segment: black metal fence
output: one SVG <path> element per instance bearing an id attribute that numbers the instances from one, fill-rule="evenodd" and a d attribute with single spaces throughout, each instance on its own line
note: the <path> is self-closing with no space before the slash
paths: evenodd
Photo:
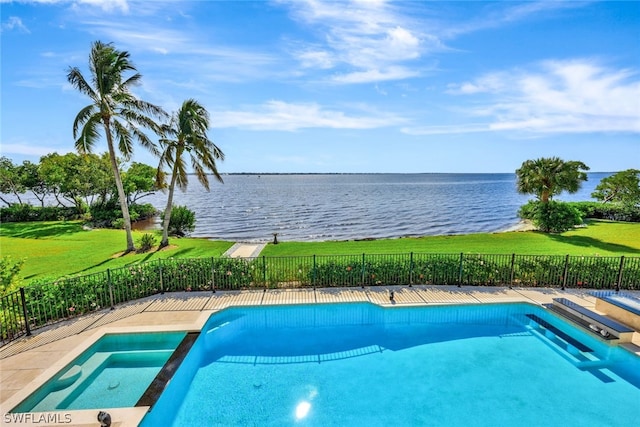
<path id="1" fill-rule="evenodd" d="M 540 255 L 502 255 L 409 253 L 388 255 L 352 255 L 285 257 L 165 259 L 76 277 L 62 278 L 53 282 L 35 283 L 0 298 L 0 346 L 43 326 L 129 301 L 159 293 L 179 291 L 202 291 L 283 288 L 351 287 L 410 285 L 506 286 L 607 289 L 640 289 L 640 257 L 599 257 Z"/>

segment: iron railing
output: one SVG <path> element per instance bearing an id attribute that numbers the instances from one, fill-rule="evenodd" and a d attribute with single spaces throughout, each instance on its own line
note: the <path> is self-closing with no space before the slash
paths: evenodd
<path id="1" fill-rule="evenodd" d="M 52 282 L 35 283 L 0 298 L 0 346 L 23 335 L 29 335 L 31 330 L 101 309 L 159 293 L 181 291 L 205 291 L 280 288 L 353 287 L 408 285 L 504 286 L 607 289 L 624 290 L 640 289 L 640 257 L 598 257 L 543 255 L 503 255 L 406 253 L 381 255 L 377 254 L 283 257 L 163 259 L 81 276 L 62 278 Z"/>

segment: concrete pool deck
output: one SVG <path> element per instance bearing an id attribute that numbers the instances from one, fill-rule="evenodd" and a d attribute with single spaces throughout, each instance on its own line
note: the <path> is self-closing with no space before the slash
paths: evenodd
<path id="1" fill-rule="evenodd" d="M 596 298 L 588 294 L 589 289 L 570 289 L 530 288 L 430 286 L 417 285 L 412 287 L 404 286 L 386 286 L 362 288 L 329 288 L 305 289 L 198 292 L 187 292 L 160 294 L 123 304 L 112 310 L 103 310 L 38 330 L 32 335 L 0 347 L 0 426 L 41 426 L 45 425 L 76 426 L 100 425 L 96 422 L 97 410 L 71 411 L 32 414 L 30 419 L 15 417 L 7 412 L 36 389 L 105 333 L 167 331 L 172 330 L 199 331 L 212 313 L 233 306 L 354 302 L 369 302 L 384 306 L 397 306 L 447 304 L 473 304 L 519 302 L 538 304 L 551 303 L 553 298 L 566 298 L 595 311 Z M 146 407 L 107 410 L 112 416 L 112 426 L 137 426 L 147 411 Z M 640 333 L 635 333 L 632 342 L 620 345 L 640 356 Z M 394 302 L 389 301 L 389 291 L 394 291 Z M 632 293 L 640 298 L 640 291 Z"/>

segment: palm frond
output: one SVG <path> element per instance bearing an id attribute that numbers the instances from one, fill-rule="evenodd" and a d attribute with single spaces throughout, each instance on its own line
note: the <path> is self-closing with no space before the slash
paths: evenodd
<path id="1" fill-rule="evenodd" d="M 146 149 L 157 158 L 161 154 L 156 144 L 143 132 L 138 128 L 134 126 L 130 126 L 130 131 L 134 138 Z"/>
<path id="2" fill-rule="evenodd" d="M 95 112 L 95 105 L 91 104 L 83 108 L 77 115 L 74 120 L 73 127 L 73 138 L 77 138 L 78 133 L 78 129 L 86 123 Z"/>
<path id="3" fill-rule="evenodd" d="M 70 67 L 67 74 L 67 79 L 73 87 L 93 100 L 97 100 L 97 96 L 94 90 L 91 86 L 85 79 L 80 70 L 76 67 Z"/>
<path id="4" fill-rule="evenodd" d="M 78 152 L 82 154 L 90 153 L 92 149 L 99 137 L 99 133 L 98 128 L 102 123 L 98 115 L 92 115 L 83 126 L 80 136 L 75 142 L 75 147 Z"/>
<path id="5" fill-rule="evenodd" d="M 119 150 L 127 161 L 130 159 L 133 152 L 133 140 L 131 134 L 130 129 L 118 120 L 114 120 L 112 123 L 112 128 L 115 136 L 118 142 L 118 148 Z"/>
<path id="6" fill-rule="evenodd" d="M 175 161 L 173 170 L 176 176 L 176 183 L 178 187 L 182 192 L 186 191 L 188 183 L 188 175 L 185 164 L 181 156 L 177 156 Z"/>

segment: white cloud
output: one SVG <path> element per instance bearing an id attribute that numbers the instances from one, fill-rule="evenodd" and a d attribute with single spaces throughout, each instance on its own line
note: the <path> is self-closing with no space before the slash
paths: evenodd
<path id="1" fill-rule="evenodd" d="M 332 77 L 330 81 L 337 83 L 366 83 L 379 82 L 393 80 L 399 80 L 412 77 L 416 77 L 420 74 L 415 70 L 399 66 L 394 67 L 390 67 L 387 69 L 372 69 L 363 71 L 359 71 L 343 74 L 337 74 Z"/>
<path id="2" fill-rule="evenodd" d="M 331 79 L 335 83 L 356 83 L 382 81 L 392 79 L 403 79 L 419 75 L 419 71 L 390 72 L 389 70 L 408 69 L 404 63 L 420 58 L 424 51 L 441 47 L 439 40 L 432 36 L 423 36 L 411 18 L 401 14 L 395 6 L 385 1 L 362 1 L 340 2 L 311 0 L 307 1 L 283 1 L 279 2 L 290 5 L 294 19 L 298 20 L 320 35 L 320 41 L 302 47 L 296 46 L 293 54 L 304 68 L 317 67 L 323 69 L 336 68 L 343 77 Z"/>
<path id="3" fill-rule="evenodd" d="M 443 39 L 451 39 L 462 35 L 493 28 L 497 28 L 512 24 L 519 21 L 530 20 L 537 16 L 555 14 L 561 11 L 585 7 L 590 2 L 586 1 L 546 1 L 532 1 L 520 3 L 516 2 L 500 2 L 494 3 L 488 2 L 483 4 L 482 13 L 478 14 L 478 18 L 474 18 L 466 21 L 455 21 L 444 24 L 440 30 L 439 33 Z"/>
<path id="4" fill-rule="evenodd" d="M 1 24 L 1 28 L 2 32 L 7 31 L 17 30 L 24 33 L 30 33 L 30 31 L 22 22 L 21 18 L 14 16 L 10 16 L 7 21 Z"/>
<path id="5" fill-rule="evenodd" d="M 333 56 L 330 52 L 317 49 L 310 49 L 299 53 L 298 58 L 304 68 L 315 68 L 328 69 L 333 67 L 335 63 Z"/>
<path id="6" fill-rule="evenodd" d="M 109 12 L 120 11 L 126 14 L 129 10 L 128 0 L 19 0 L 23 3 L 31 3 L 54 4 L 70 4 L 72 8 L 76 8 L 81 5 L 89 5 L 100 9 L 104 12 Z"/>
<path id="7" fill-rule="evenodd" d="M 307 128 L 356 129 L 370 129 L 396 125 L 404 122 L 404 119 L 392 114 L 377 114 L 369 112 L 359 115 L 346 113 L 341 111 L 326 109 L 315 103 L 288 103 L 281 101 L 269 101 L 263 105 L 246 111 L 223 111 L 211 113 L 213 123 L 215 128 L 239 128 L 251 130 L 263 130 L 294 131 Z"/>
<path id="8" fill-rule="evenodd" d="M 613 70 L 586 59 L 578 60 L 548 61 L 541 63 L 533 70 L 512 70 L 488 74 L 472 81 L 449 86 L 448 94 L 475 96 L 474 107 L 466 111 L 470 116 L 485 117 L 488 121 L 483 125 L 469 125 L 445 127 L 409 128 L 403 130 L 407 133 L 418 134 L 482 132 L 487 131 L 515 131 L 535 134 L 558 133 L 624 132 L 629 133 L 640 133 L 640 80 L 637 73 L 627 69 Z"/>
<path id="9" fill-rule="evenodd" d="M 127 0 L 78 0 L 77 3 L 82 4 L 86 4 L 97 7 L 106 12 L 112 12 L 118 10 L 126 14 L 129 10 L 129 6 Z"/>

